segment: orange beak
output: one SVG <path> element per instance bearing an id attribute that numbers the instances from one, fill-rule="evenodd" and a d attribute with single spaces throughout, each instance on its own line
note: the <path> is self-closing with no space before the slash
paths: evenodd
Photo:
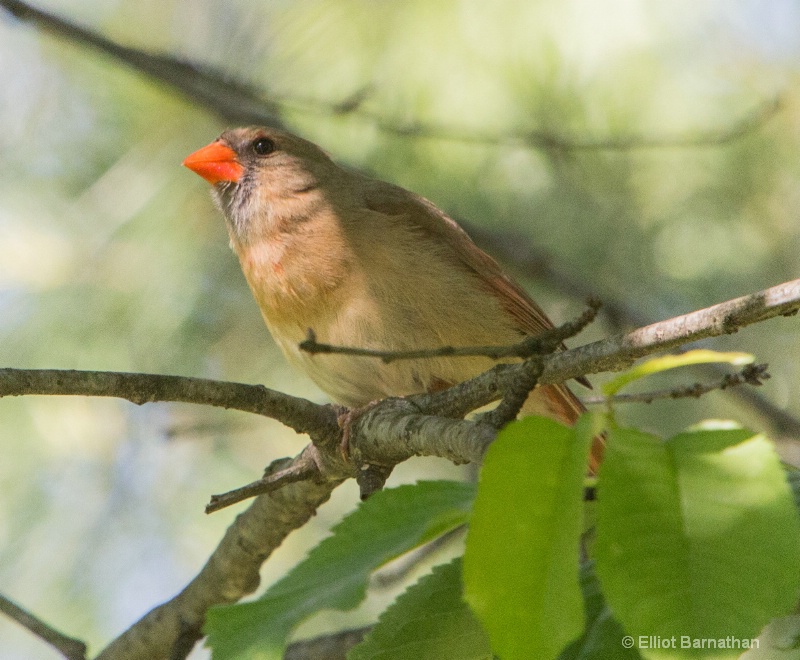
<path id="1" fill-rule="evenodd" d="M 243 166 L 238 162 L 235 151 L 219 140 L 217 140 L 191 154 L 183 161 L 183 165 L 196 173 L 213 185 L 221 181 L 236 182 L 240 179 L 244 171 Z"/>

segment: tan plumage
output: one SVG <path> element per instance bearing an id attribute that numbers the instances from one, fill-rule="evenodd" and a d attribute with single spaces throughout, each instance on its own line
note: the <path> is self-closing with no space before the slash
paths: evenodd
<path id="1" fill-rule="evenodd" d="M 340 355 L 310 355 L 297 349 L 311 327 L 320 342 L 389 350 L 512 343 L 553 326 L 542 310 L 454 221 L 427 200 L 399 187 L 337 166 L 319 147 L 294 135 L 267 128 L 242 128 L 224 132 L 217 141 L 186 158 L 185 164 L 214 184 L 214 195 L 227 220 L 231 243 L 272 335 L 291 363 L 302 369 L 335 400 L 349 406 L 362 406 L 377 399 L 433 390 L 468 379 L 492 366 L 490 359 L 443 357 L 386 364 L 370 358 Z M 571 425 L 584 408 L 565 385 L 548 385 L 534 389 L 523 410 L 545 414 Z"/>

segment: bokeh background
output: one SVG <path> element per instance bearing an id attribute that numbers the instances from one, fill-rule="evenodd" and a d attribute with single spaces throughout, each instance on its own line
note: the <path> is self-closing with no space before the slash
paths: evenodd
<path id="1" fill-rule="evenodd" d="M 39 0 L 37 5 L 127 45 L 214 66 L 260 91 L 293 130 L 322 145 L 338 160 L 415 190 L 481 231 L 506 236 L 548 258 L 544 272 L 508 265 L 558 322 L 583 309 L 566 281 L 623 304 L 643 319 L 660 320 L 792 279 L 800 270 L 800 122 L 800 4 L 795 0 L 603 1 L 557 0 L 414 0 L 378 3 L 371 0 L 114 0 Z M 243 280 L 204 181 L 179 166 L 184 156 L 213 139 L 226 125 L 220 118 L 105 56 L 38 31 L 0 11 L 0 367 L 127 370 L 199 376 L 257 383 L 324 402 L 324 395 L 288 368 L 271 341 Z M 237 511 L 203 514 L 208 495 L 252 481 L 273 458 L 297 453 L 306 441 L 267 419 L 187 405 L 132 405 L 117 400 L 29 397 L 0 401 L 0 592 L 97 650 L 155 605 L 177 593 L 198 570 Z M 779 409 L 800 416 L 799 323 L 797 318 L 773 320 L 708 346 L 753 352 L 773 375 L 760 392 Z M 622 421 L 667 434 L 709 416 L 731 417 L 776 436 L 789 456 L 795 440 L 777 435 L 769 419 L 723 393 L 695 401 L 663 402 L 619 410 Z M 292 536 L 261 572 L 268 585 L 295 563 L 358 498 L 351 483 L 342 487 L 309 526 Z M 53 658 L 57 655 L 11 622 L 0 618 L 0 659 Z M 304 627 L 305 634 L 368 621 L 393 592 L 380 589 L 355 617 L 321 616 Z M 400 467 L 390 483 L 465 474 L 441 461 L 418 460 Z M 599 338 L 618 327 L 602 320 L 571 345 Z M 688 372 L 669 376 L 652 387 L 698 379 Z M 550 143 L 531 145 L 519 137 L 532 132 Z M 407 129 L 421 124 L 431 129 L 425 137 Z"/>

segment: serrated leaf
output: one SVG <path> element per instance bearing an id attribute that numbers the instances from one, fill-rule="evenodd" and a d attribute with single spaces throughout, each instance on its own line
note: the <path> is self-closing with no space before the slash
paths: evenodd
<path id="1" fill-rule="evenodd" d="M 654 436 L 632 430 L 612 429 L 598 482 L 596 568 L 606 599 L 620 622 L 634 639 L 644 638 L 649 648 L 638 648 L 648 658 L 735 658 L 742 651 L 733 644 L 716 644 L 717 648 L 680 648 L 683 641 L 702 644 L 704 640 L 751 640 L 770 619 L 788 612 L 800 593 L 800 523 L 780 462 L 771 444 L 764 437 L 742 429 L 685 432 L 665 442 Z M 651 640 L 671 640 L 678 640 L 668 648 L 655 648 Z"/>
<path id="2" fill-rule="evenodd" d="M 215 607 L 209 611 L 205 629 L 215 660 L 241 659 L 281 659 L 288 635 L 294 627 L 315 612 L 327 608 L 343 610 L 354 608 L 363 600 L 370 573 L 388 561 L 467 521 L 475 490 L 474 485 L 447 481 L 429 481 L 382 491 L 375 494 L 333 528 L 332 533 L 310 552 L 307 558 L 271 587 L 256 601 L 225 607 Z"/>
<path id="3" fill-rule="evenodd" d="M 464 566 L 465 596 L 489 634 L 494 652 L 505 660 L 555 658 L 565 645 L 579 635 L 583 628 L 583 604 L 578 580 L 579 542 L 582 526 L 583 484 L 592 432 L 590 416 L 585 416 L 574 430 L 546 418 L 529 417 L 506 426 L 489 449 L 485 458 L 466 543 Z"/>
<path id="4" fill-rule="evenodd" d="M 634 660 L 641 660 L 641 656 L 635 648 L 627 648 L 623 643 L 626 633 L 614 616 L 604 599 L 600 585 L 595 573 L 593 562 L 588 562 L 581 567 L 580 580 L 586 610 L 586 625 L 583 636 L 571 644 L 559 655 L 559 660 Z"/>
<path id="5" fill-rule="evenodd" d="M 353 648 L 347 656 L 348 660 L 444 660 L 491 660 L 492 653 L 488 637 L 480 623 L 462 597 L 462 561 L 458 558 L 449 563 L 435 567 L 432 572 L 407 589 L 381 616 L 378 622 L 362 643 Z"/>

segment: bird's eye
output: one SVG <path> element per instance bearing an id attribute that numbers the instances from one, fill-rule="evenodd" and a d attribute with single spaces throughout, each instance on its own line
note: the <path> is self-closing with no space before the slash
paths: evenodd
<path id="1" fill-rule="evenodd" d="M 260 156 L 265 156 L 275 151 L 277 147 L 272 139 L 265 137 L 259 137 L 253 141 L 252 148 L 255 153 Z"/>

